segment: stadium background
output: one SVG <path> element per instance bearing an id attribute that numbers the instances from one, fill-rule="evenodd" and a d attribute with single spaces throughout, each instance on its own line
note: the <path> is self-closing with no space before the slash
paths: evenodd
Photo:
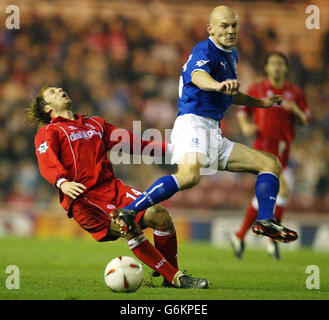
<path id="1" fill-rule="evenodd" d="M 191 49 L 197 42 L 207 37 L 206 26 L 210 11 L 219 1 L 106 1 L 95 0 L 59 1 L 1 1 L 0 10 L 0 236 L 25 235 L 68 238 L 75 237 L 92 238 L 72 220 L 68 220 L 59 204 L 56 190 L 39 176 L 35 155 L 33 139 L 35 131 L 24 123 L 24 107 L 44 83 L 63 87 L 73 99 L 75 112 L 101 116 L 117 126 L 132 129 L 132 121 L 141 119 L 143 128 L 156 128 L 162 131 L 172 127 L 176 115 L 178 80 L 181 66 L 185 63 Z M 301 234 L 301 239 L 288 247 L 308 246 L 329 250 L 329 111 L 328 107 L 329 89 L 329 25 L 325 17 L 329 16 L 329 2 L 324 1 L 233 1 L 220 1 L 231 6 L 238 12 L 240 21 L 238 76 L 244 90 L 251 83 L 263 78 L 263 62 L 267 51 L 280 50 L 290 58 L 290 79 L 300 85 L 305 92 L 312 114 L 312 120 L 308 128 L 298 128 L 295 142 L 292 149 L 288 175 L 294 176 L 294 188 L 285 217 L 286 224 L 297 229 Z M 194 189 L 179 193 L 165 203 L 175 220 L 179 240 L 204 240 L 227 246 L 229 233 L 238 227 L 251 196 L 255 177 L 251 175 L 221 173 L 204 178 Z M 157 178 L 175 169 L 169 166 L 143 165 L 117 165 L 115 169 L 116 175 L 129 185 L 143 190 Z M 232 107 L 227 111 L 223 127 L 224 134 L 234 140 L 251 144 L 251 140 L 242 137 Z M 12 3 L 20 8 L 20 30 L 5 30 L 5 7 Z M 321 17 L 320 30 L 307 30 L 305 26 L 307 4 L 316 4 L 320 7 Z M 263 246 L 262 242 L 249 234 L 247 240 L 250 245 Z"/>

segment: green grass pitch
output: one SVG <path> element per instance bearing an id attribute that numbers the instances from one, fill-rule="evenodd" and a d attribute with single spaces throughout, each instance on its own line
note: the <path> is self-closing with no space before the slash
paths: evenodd
<path id="1" fill-rule="evenodd" d="M 135 293 L 113 293 L 105 286 L 103 275 L 106 264 L 114 257 L 122 255 L 133 256 L 124 240 L 109 243 L 102 243 L 81 239 L 70 240 L 30 238 L 1 238 L 0 243 L 0 300 L 12 300 L 19 299 L 23 300 L 82 299 L 92 300 L 96 299 L 127 300 L 208 300 L 276 299 L 285 300 L 291 299 L 329 300 L 329 254 L 325 252 L 315 252 L 310 249 L 302 249 L 295 251 L 286 250 L 282 251 L 282 261 L 272 260 L 267 254 L 265 250 L 247 250 L 243 260 L 237 260 L 233 255 L 230 249 L 221 249 L 206 243 L 180 243 L 178 256 L 181 271 L 187 269 L 189 273 L 195 276 L 206 277 L 211 283 L 210 288 L 206 290 L 192 290 L 168 288 L 161 288 L 161 278 L 151 278 L 151 269 L 144 265 L 145 276 L 143 286 Z M 6 288 L 6 268 L 9 264 L 19 266 L 20 274 L 20 289 L 14 289 L 10 290 Z M 308 276 L 305 269 L 309 265 L 317 265 L 320 270 L 320 289 L 310 290 L 306 288 L 305 282 Z"/>

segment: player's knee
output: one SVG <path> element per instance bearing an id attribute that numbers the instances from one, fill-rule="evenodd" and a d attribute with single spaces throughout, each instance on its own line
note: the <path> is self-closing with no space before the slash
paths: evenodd
<path id="1" fill-rule="evenodd" d="M 192 188 L 194 186 L 198 184 L 201 179 L 201 174 L 200 176 L 199 170 L 188 170 L 190 171 L 180 172 L 179 172 L 175 175 L 178 181 L 180 188 L 180 190 Z"/>
<path id="2" fill-rule="evenodd" d="M 274 155 L 270 153 L 264 153 L 265 156 L 262 167 L 260 171 L 266 171 L 270 172 L 274 174 L 278 177 L 281 175 L 282 167 L 282 166 L 278 158 Z"/>
<path id="3" fill-rule="evenodd" d="M 282 166 L 278 158 L 279 157 L 277 157 L 273 155 L 272 158 L 272 165 L 271 163 L 272 167 L 273 173 L 277 175 L 278 178 L 281 174 L 282 170 Z"/>
<path id="4" fill-rule="evenodd" d="M 165 209 L 161 207 L 161 209 L 157 210 L 155 220 L 155 227 L 161 229 L 168 229 L 172 226 L 173 222 L 171 217 L 168 211 Z"/>
<path id="5" fill-rule="evenodd" d="M 159 219 L 158 228 L 163 229 L 170 229 L 173 223 L 172 219 L 169 213 L 165 210 L 166 211 L 161 212 L 160 218 Z"/>
<path id="6" fill-rule="evenodd" d="M 146 226 L 150 227 L 154 229 L 170 229 L 173 224 L 172 218 L 171 217 L 168 211 L 161 206 L 159 205 L 155 205 L 147 210 L 147 212 L 146 212 L 143 220 Z"/>

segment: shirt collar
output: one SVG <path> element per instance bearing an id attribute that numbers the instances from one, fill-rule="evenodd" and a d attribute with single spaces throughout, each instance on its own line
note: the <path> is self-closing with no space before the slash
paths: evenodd
<path id="1" fill-rule="evenodd" d="M 219 49 L 229 53 L 233 52 L 231 51 L 233 50 L 229 50 L 225 49 L 221 46 L 217 44 L 212 40 L 210 36 L 209 37 L 210 41 Z"/>
<path id="2" fill-rule="evenodd" d="M 68 119 L 61 116 L 55 117 L 57 118 L 52 118 L 50 122 L 51 123 L 67 121 L 76 121 L 81 122 L 83 117 L 87 116 L 87 114 L 80 115 L 76 114 L 74 114 L 74 118 L 76 119 L 72 120 Z"/>

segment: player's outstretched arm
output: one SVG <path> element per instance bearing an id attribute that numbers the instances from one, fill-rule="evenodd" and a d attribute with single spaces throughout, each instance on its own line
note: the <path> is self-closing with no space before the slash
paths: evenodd
<path id="1" fill-rule="evenodd" d="M 272 96 L 261 99 L 259 99 L 238 91 L 236 95 L 235 95 L 233 99 L 233 103 L 237 105 L 242 105 L 250 107 L 268 108 L 272 106 L 273 104 L 277 103 L 281 103 L 282 99 L 282 95 L 272 95 Z"/>
<path id="2" fill-rule="evenodd" d="M 216 81 L 214 78 L 205 71 L 199 70 L 196 71 L 192 73 L 192 83 L 198 87 L 202 90 L 207 91 L 216 91 L 221 92 L 228 95 L 233 95 L 237 94 L 240 85 L 238 81 L 236 80 L 228 80 L 221 82 Z"/>
<path id="3" fill-rule="evenodd" d="M 115 146 L 117 151 L 121 151 L 128 154 L 142 155 L 145 150 L 147 151 L 149 156 L 164 156 L 172 152 L 172 146 L 164 141 L 149 141 L 141 139 L 141 138 L 128 130 L 127 129 L 119 128 L 98 117 L 93 117 L 99 121 L 104 129 L 104 138 L 107 150 L 111 151 Z"/>

